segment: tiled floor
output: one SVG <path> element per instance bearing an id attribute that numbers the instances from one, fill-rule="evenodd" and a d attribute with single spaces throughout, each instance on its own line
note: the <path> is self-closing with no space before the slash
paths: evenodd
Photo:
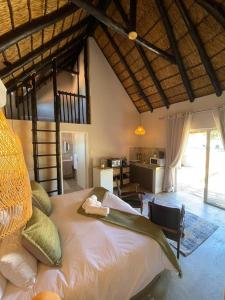
<path id="1" fill-rule="evenodd" d="M 65 194 L 77 191 L 82 190 L 82 189 L 77 183 L 75 179 L 64 179 L 63 182 L 64 194 Z"/>
<path id="2" fill-rule="evenodd" d="M 164 272 L 159 279 L 152 286 L 149 293 L 145 295 L 142 299 L 161 300 L 220 300 L 224 299 L 225 281 L 225 210 L 220 209 L 203 203 L 203 201 L 198 197 L 182 192 L 177 193 L 164 193 L 157 196 L 157 202 L 169 205 L 178 205 L 184 203 L 187 210 L 218 225 L 219 227 L 212 236 L 209 237 L 200 247 L 187 257 L 180 256 L 180 262 L 184 276 L 181 279 L 175 274 L 171 272 Z M 147 200 L 145 204 L 144 214 L 147 214 Z"/>

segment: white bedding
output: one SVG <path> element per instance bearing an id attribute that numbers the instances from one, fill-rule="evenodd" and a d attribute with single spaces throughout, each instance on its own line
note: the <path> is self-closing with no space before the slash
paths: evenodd
<path id="1" fill-rule="evenodd" d="M 76 213 L 78 208 L 91 191 L 89 190 L 82 191 L 55 197 L 52 198 L 54 208 L 51 217 L 58 227 L 61 237 L 63 253 L 62 269 L 48 267 L 40 263 L 38 267 L 38 275 L 34 287 L 28 290 L 22 290 L 8 283 L 3 300 L 29 300 L 40 291 L 49 290 L 56 292 L 64 299 L 69 300 L 124 300 L 129 299 L 141 290 L 158 274 L 165 269 L 175 270 L 156 242 L 148 237 L 133 232 L 110 224 L 104 223 L 93 218 L 89 218 Z M 110 207 L 128 211 L 134 213 L 138 212 L 114 195 L 108 193 L 105 198 L 103 204 Z"/>

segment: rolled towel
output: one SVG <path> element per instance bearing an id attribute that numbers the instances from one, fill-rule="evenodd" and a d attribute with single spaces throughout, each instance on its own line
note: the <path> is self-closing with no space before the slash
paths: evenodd
<path id="1" fill-rule="evenodd" d="M 107 207 L 101 207 L 87 206 L 85 209 L 85 213 L 89 214 L 93 214 L 103 216 L 107 216 L 109 213 L 109 208 Z"/>
<path id="2" fill-rule="evenodd" d="M 94 201 L 98 201 L 98 200 L 97 196 L 93 194 L 93 195 L 88 198 L 90 198 L 94 200 Z"/>
<path id="3" fill-rule="evenodd" d="M 87 198 L 85 202 L 84 202 L 82 206 L 83 208 L 84 209 L 89 206 L 101 207 L 101 202 L 97 201 L 97 200 L 90 197 L 88 198 Z"/>

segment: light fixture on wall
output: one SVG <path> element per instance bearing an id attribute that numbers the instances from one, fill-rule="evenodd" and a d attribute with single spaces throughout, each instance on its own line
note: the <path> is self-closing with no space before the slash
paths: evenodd
<path id="1" fill-rule="evenodd" d="M 134 132 L 135 134 L 140 136 L 145 135 L 146 132 L 143 126 L 142 125 L 141 118 L 141 114 L 139 114 L 140 118 L 140 122 L 139 123 L 140 125 L 136 128 Z"/>
<path id="2" fill-rule="evenodd" d="M 32 213 L 31 191 L 29 177 L 24 160 L 22 148 L 18 137 L 9 126 L 1 109 L 6 103 L 6 88 L 0 79 L 0 239 L 12 233 L 26 224 Z"/>

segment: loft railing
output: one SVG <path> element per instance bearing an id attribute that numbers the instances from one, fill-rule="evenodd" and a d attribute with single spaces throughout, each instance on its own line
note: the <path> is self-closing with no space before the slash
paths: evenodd
<path id="1" fill-rule="evenodd" d="M 31 93 L 30 89 L 26 87 L 25 89 L 24 87 L 7 93 L 7 103 L 4 109 L 5 114 L 6 118 L 10 119 L 25 120 L 31 120 L 32 118 L 32 114 Z"/>
<path id="2" fill-rule="evenodd" d="M 60 100 L 60 122 L 69 123 L 83 124 L 87 124 L 88 117 L 87 116 L 87 105 L 86 96 L 62 91 L 58 91 L 58 93 Z"/>
<path id="3" fill-rule="evenodd" d="M 80 61 L 78 55 L 74 66 L 75 71 L 70 71 L 66 69 L 59 65 L 58 70 L 62 70 L 72 72 L 74 79 L 74 83 L 76 83 L 76 93 L 72 93 L 65 91 L 54 90 L 52 94 L 52 101 L 43 102 L 44 97 L 37 94 L 36 96 L 37 102 L 36 106 L 37 114 L 37 121 L 55 121 L 54 110 L 55 112 L 55 100 L 56 93 L 59 98 L 60 122 L 82 124 L 90 124 L 90 99 L 88 71 L 88 64 L 87 41 L 85 41 L 83 47 L 83 62 L 82 64 L 83 72 L 80 72 Z M 25 120 L 32 120 L 32 99 L 33 87 L 31 83 L 31 77 L 29 76 L 18 86 L 8 92 L 8 96 L 7 105 L 4 107 L 6 118 L 10 119 Z M 35 94 L 38 89 L 40 90 L 43 84 L 52 77 L 52 71 L 48 75 L 38 80 L 37 73 L 35 83 L 36 85 Z M 80 83 L 81 78 L 84 86 L 81 87 Z M 83 78 L 79 75 L 83 74 L 84 78 Z"/>

